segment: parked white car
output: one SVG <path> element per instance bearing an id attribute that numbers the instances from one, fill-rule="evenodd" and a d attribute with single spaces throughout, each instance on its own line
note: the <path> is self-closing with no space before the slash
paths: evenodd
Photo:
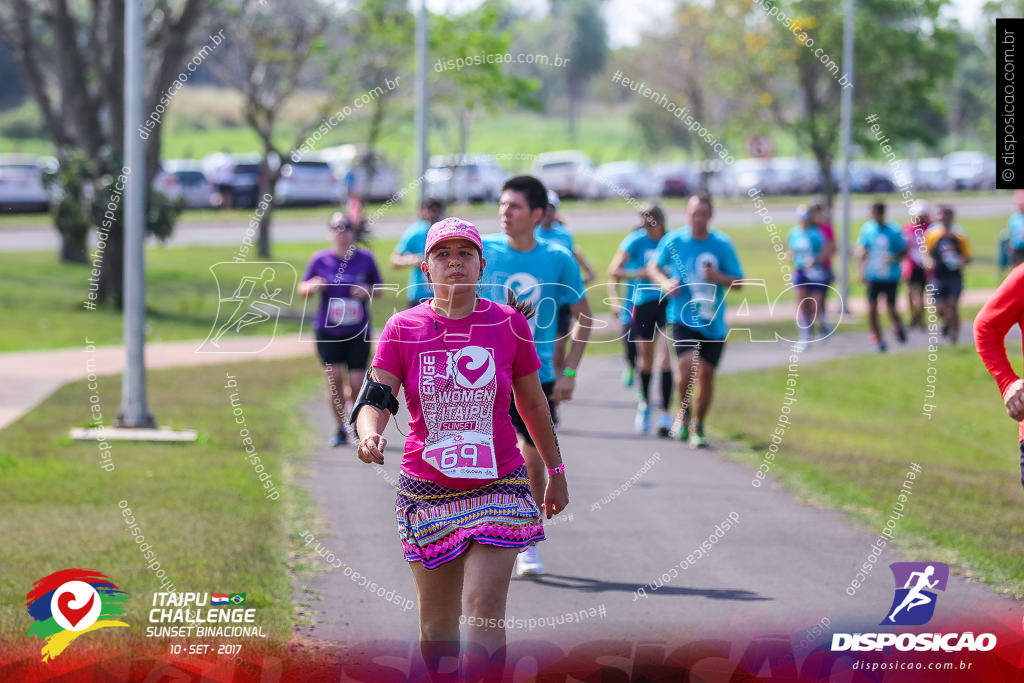
<path id="1" fill-rule="evenodd" d="M 371 159 L 366 152 L 356 145 L 348 144 L 323 149 L 304 156 L 302 160 L 315 160 L 327 162 L 341 183 L 341 200 L 346 201 L 348 197 L 349 187 L 365 201 L 382 202 L 388 200 L 400 191 L 400 177 L 395 168 L 386 160 L 378 155 L 373 156 L 373 178 L 368 182 L 368 171 Z"/>
<path id="2" fill-rule="evenodd" d="M 622 161 L 603 164 L 595 169 L 588 183 L 585 195 L 588 199 L 595 199 L 599 200 L 619 197 L 624 198 L 642 198 L 657 197 L 660 192 L 659 184 L 651 172 L 641 163 L 634 161 Z"/>
<path id="3" fill-rule="evenodd" d="M 216 189 L 203 172 L 201 163 L 196 160 L 171 159 L 163 161 L 153 180 L 153 188 L 172 202 L 180 202 L 182 206 L 189 208 L 210 208 L 217 205 L 217 194 Z"/>
<path id="4" fill-rule="evenodd" d="M 0 154 L 0 211 L 7 212 L 49 211 L 50 199 L 42 181 L 43 166 L 56 164 L 51 158 L 42 158 L 26 154 Z"/>
<path id="5" fill-rule="evenodd" d="M 948 175 L 955 190 L 969 190 L 994 189 L 995 183 L 996 164 L 994 158 L 980 152 L 963 151 L 951 153 L 945 157 Z"/>
<path id="6" fill-rule="evenodd" d="M 589 185 L 594 168 L 593 164 L 587 155 L 580 151 L 574 150 L 545 153 L 538 155 L 534 162 L 532 174 L 543 182 L 546 188 L 553 190 L 561 197 L 584 197 Z"/>
<path id="7" fill-rule="evenodd" d="M 451 157 L 437 156 L 431 157 L 430 166 L 425 173 L 424 184 L 426 196 L 442 199 L 448 203 L 489 202 L 497 201 L 501 193 L 501 187 L 510 176 L 509 172 L 500 165 L 492 155 L 465 155 Z"/>
<path id="8" fill-rule="evenodd" d="M 328 163 L 324 161 L 315 161 L 303 160 L 294 162 L 288 162 L 283 165 L 275 190 L 274 202 L 278 205 L 306 205 L 339 204 L 343 195 L 342 181 L 337 177 Z"/>
<path id="9" fill-rule="evenodd" d="M 918 191 L 947 191 L 953 189 L 953 182 L 949 175 L 945 160 L 941 158 L 925 158 L 917 160 L 914 170 L 914 189 Z"/>

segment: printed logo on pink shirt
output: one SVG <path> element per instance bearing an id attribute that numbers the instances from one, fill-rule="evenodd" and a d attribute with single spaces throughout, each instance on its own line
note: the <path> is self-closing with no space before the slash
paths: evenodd
<path id="1" fill-rule="evenodd" d="M 453 351 L 425 351 L 420 353 L 419 391 L 423 414 L 428 433 L 424 443 L 423 460 L 446 476 L 454 478 L 498 478 L 493 441 L 494 404 L 497 392 L 496 366 L 493 349 L 476 346 L 467 346 Z"/>

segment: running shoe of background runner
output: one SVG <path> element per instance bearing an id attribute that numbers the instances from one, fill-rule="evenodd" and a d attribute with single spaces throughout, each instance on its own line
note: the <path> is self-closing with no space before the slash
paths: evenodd
<path id="1" fill-rule="evenodd" d="M 624 387 L 628 388 L 633 386 L 634 380 L 634 368 L 626 368 L 622 374 L 622 382 Z"/>
<path id="2" fill-rule="evenodd" d="M 671 437 L 682 441 L 688 441 L 690 434 L 690 417 L 689 410 L 683 411 L 682 417 L 677 414 L 676 419 L 672 427 Z"/>
<path id="3" fill-rule="evenodd" d="M 645 434 L 650 431 L 651 423 L 651 408 L 647 401 L 639 400 L 637 410 L 634 421 L 634 427 L 636 432 Z"/>
<path id="4" fill-rule="evenodd" d="M 520 577 L 529 576 L 538 576 L 546 573 L 537 548 L 536 546 L 529 546 L 517 555 L 515 567 L 516 575 Z"/>
<path id="5" fill-rule="evenodd" d="M 670 416 L 663 411 L 659 418 L 658 437 L 671 437 L 672 422 Z"/>
<path id="6" fill-rule="evenodd" d="M 348 444 L 348 435 L 345 427 L 341 427 L 329 441 L 329 446 L 336 447 Z"/>
<path id="7" fill-rule="evenodd" d="M 704 435 L 703 424 L 696 424 L 689 438 L 689 443 L 692 448 L 705 448 L 709 446 L 708 441 Z"/>

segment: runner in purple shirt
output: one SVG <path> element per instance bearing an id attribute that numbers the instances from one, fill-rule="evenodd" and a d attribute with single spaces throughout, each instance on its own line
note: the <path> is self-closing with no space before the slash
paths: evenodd
<path id="1" fill-rule="evenodd" d="M 331 406 L 338 430 L 330 442 L 333 447 L 348 443 L 346 424 L 351 404 L 358 394 L 369 359 L 370 345 L 370 298 L 382 294 L 373 287 L 383 282 L 371 251 L 355 246 L 356 226 L 347 215 L 337 212 L 330 217 L 329 226 L 333 239 L 332 248 L 315 252 L 298 287 L 299 294 L 307 298 L 318 291 L 321 296 L 313 326 L 316 337 L 318 354 L 325 369 Z"/>

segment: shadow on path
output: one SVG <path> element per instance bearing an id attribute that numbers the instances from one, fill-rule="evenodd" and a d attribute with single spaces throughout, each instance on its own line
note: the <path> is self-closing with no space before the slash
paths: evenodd
<path id="1" fill-rule="evenodd" d="M 640 584 L 604 581 L 591 578 L 548 573 L 537 577 L 530 577 L 517 580 L 530 580 L 538 584 L 588 593 L 597 593 L 614 591 L 625 592 L 634 592 L 647 584 Z M 747 590 L 663 586 L 655 590 L 647 590 L 648 597 L 660 595 L 695 596 L 719 600 L 752 601 L 770 601 L 775 599 L 762 596 Z"/>

